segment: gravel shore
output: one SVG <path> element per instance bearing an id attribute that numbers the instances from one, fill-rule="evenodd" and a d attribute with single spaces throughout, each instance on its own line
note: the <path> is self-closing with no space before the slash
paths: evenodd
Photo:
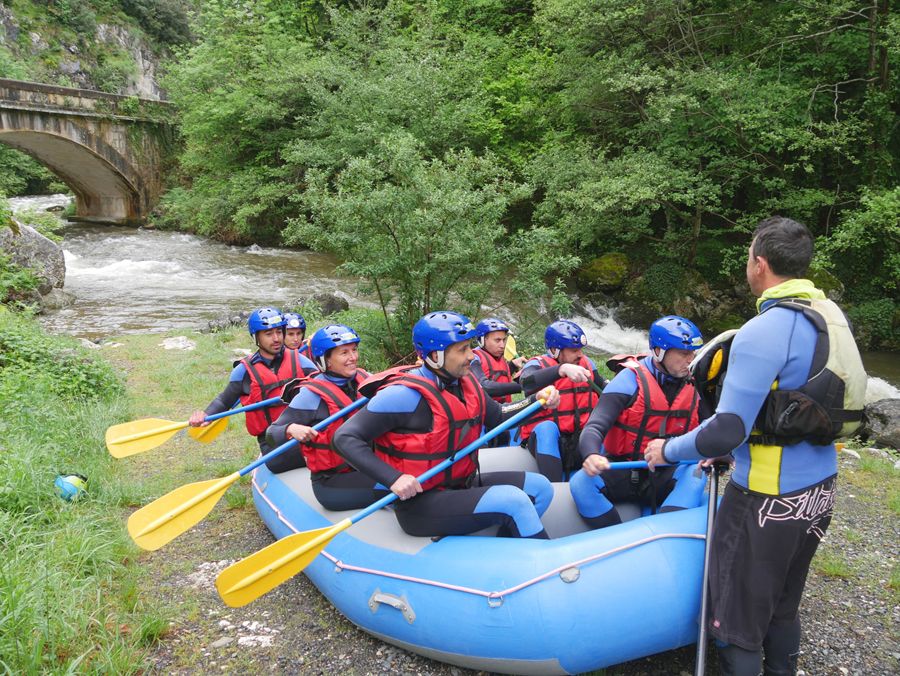
<path id="1" fill-rule="evenodd" d="M 368 636 L 344 619 L 303 575 L 295 578 L 243 609 L 223 607 L 213 588 L 216 573 L 231 562 L 270 543 L 271 537 L 249 504 L 245 508 L 219 511 L 180 539 L 178 548 L 144 555 L 146 565 L 154 569 L 155 593 L 174 604 L 171 630 L 152 652 L 150 672 L 162 674 L 237 673 L 332 674 L 470 674 L 474 672 L 422 658 Z M 888 507 L 892 494 L 896 500 L 897 472 L 885 462 L 887 477 L 860 468 L 860 460 L 842 453 L 839 488 L 834 519 L 811 572 L 802 609 L 804 637 L 800 662 L 801 674 L 900 674 L 900 611 L 897 584 L 900 543 L 897 514 Z M 614 675 L 693 674 L 694 646 L 608 668 L 604 673 Z M 708 674 L 719 673 L 714 651 L 710 649 Z M 216 560 L 206 560 L 210 551 L 216 552 Z"/>

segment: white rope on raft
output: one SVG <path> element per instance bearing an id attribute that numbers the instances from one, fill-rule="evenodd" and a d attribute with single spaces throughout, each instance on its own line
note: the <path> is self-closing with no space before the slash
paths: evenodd
<path id="1" fill-rule="evenodd" d="M 597 554 L 562 565 L 521 583 L 500 591 L 487 591 L 428 579 L 409 576 L 345 563 L 324 550 L 320 553 L 342 571 L 350 571 L 437 587 L 492 599 L 500 599 L 559 574 L 564 570 L 580 567 L 611 556 L 657 541 L 668 539 L 688 539 L 704 541 L 706 538 L 705 534 L 683 533 L 671 533 L 654 535 Z M 281 511 L 265 494 L 256 481 L 256 474 L 254 470 L 252 484 L 258 493 L 276 515 L 278 519 L 295 533 L 301 532 L 285 517 Z"/>

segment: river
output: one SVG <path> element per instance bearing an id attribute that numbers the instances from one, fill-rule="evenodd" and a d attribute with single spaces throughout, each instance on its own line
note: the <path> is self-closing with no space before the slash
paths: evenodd
<path id="1" fill-rule="evenodd" d="M 376 306 L 356 294 L 353 281 L 335 274 L 336 259 L 328 255 L 309 251 L 256 247 L 235 247 L 179 232 L 68 223 L 62 230 L 67 272 L 64 290 L 76 296 L 74 305 L 41 318 L 48 330 L 93 339 L 125 333 L 199 329 L 209 321 L 239 309 L 269 304 L 277 306 L 320 292 L 337 293 L 355 305 Z M 591 346 L 607 354 L 645 350 L 647 331 L 619 325 L 608 308 L 588 308 L 587 315 L 572 318 L 584 328 Z M 900 361 L 895 353 L 871 352 L 863 355 L 870 376 L 868 400 L 900 396 Z M 65 207 L 72 199 L 66 195 L 11 198 L 13 210 Z"/>

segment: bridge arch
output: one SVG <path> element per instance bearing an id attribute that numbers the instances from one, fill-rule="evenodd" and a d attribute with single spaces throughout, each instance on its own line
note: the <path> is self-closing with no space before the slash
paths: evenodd
<path id="1" fill-rule="evenodd" d="M 99 154 L 89 147 L 62 136 L 46 132 L 25 130 L 11 131 L 0 129 L 0 142 L 28 154 L 60 178 L 74 192 L 76 199 L 76 218 L 117 222 L 127 222 L 140 211 L 140 192 L 132 177 L 128 177 L 120 168 L 128 164 L 120 157 L 118 162 L 110 161 L 108 157 L 117 155 L 113 149 L 107 148 L 105 153 Z"/>
<path id="2" fill-rule="evenodd" d="M 148 100 L 77 89 L 4 79 L 0 79 L 0 142 L 28 154 L 60 177 L 76 194 L 76 220 L 122 224 L 142 224 L 158 201 L 163 188 L 163 171 L 174 147 L 171 124 L 172 108 L 165 102 Z"/>

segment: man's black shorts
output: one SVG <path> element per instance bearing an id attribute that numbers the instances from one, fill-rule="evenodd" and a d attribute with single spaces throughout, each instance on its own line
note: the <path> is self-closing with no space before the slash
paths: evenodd
<path id="1" fill-rule="evenodd" d="M 795 620 L 797 615 L 811 560 L 831 520 L 835 489 L 835 476 L 818 485 L 780 496 L 767 496 L 749 493 L 732 482 L 727 485 L 715 522 L 710 565 L 710 632 L 719 640 L 749 650 L 760 650 L 770 623 Z"/>

